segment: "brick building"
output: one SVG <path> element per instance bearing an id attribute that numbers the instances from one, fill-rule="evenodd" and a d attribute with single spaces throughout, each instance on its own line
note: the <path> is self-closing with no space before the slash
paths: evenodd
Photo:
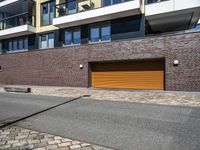
<path id="1" fill-rule="evenodd" d="M 167 0 L 163 1 L 151 0 L 144 1 L 136 0 L 105 0 L 101 1 L 97 0 L 67 1 L 55 1 L 5 0 L 0 3 L 0 48 L 2 55 L 0 55 L 0 84 L 12 84 L 65 86 L 84 87 L 107 88 L 119 88 L 163 90 L 200 91 L 200 32 L 196 32 L 189 30 L 197 25 L 200 17 L 200 2 L 196 0 L 183 0 L 186 2 L 181 4 L 180 0 Z M 12 9 L 18 7 L 20 9 Z"/>

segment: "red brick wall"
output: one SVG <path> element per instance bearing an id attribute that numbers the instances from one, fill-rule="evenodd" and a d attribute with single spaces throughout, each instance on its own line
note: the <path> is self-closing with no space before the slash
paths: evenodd
<path id="1" fill-rule="evenodd" d="M 165 58 L 166 66 L 165 79 L 166 77 L 165 86 L 166 90 L 200 91 L 200 33 L 190 33 L 188 34 L 151 37 L 142 39 L 117 41 L 113 42 L 78 46 L 45 50 L 40 50 L 36 51 L 1 55 L 0 58 L 0 65 L 3 69 L 0 73 L 0 84 L 15 84 L 38 85 L 74 86 L 75 87 L 89 87 L 89 74 L 88 63 L 96 61 L 134 60 L 138 59 L 161 58 Z M 174 59 L 179 60 L 179 65 L 175 67 L 173 64 Z M 84 65 L 83 69 L 78 68 L 80 64 Z"/>

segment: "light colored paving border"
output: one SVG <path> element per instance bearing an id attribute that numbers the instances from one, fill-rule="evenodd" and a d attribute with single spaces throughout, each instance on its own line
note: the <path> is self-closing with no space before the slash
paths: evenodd
<path id="1" fill-rule="evenodd" d="M 100 146 L 82 142 L 66 138 L 45 133 L 27 129 L 16 126 L 11 126 L 13 127 L 9 127 L 2 129 L 0 129 L 0 150 L 49 150 L 112 150 L 114 149 L 107 148 Z"/>
<path id="2" fill-rule="evenodd" d="M 103 100 L 118 101 L 125 102 L 123 101 L 129 102 L 146 103 L 153 104 L 174 105 L 186 106 L 199 107 L 200 105 L 200 92 L 186 92 L 166 91 L 147 91 L 127 90 L 109 90 L 103 89 L 83 88 L 64 87 L 34 86 L 28 86 L 32 88 L 32 93 L 30 94 L 37 95 L 60 96 L 63 97 L 76 97 L 84 95 L 90 95 L 89 99 L 98 100 Z M 5 92 L 1 86 L 0 91 L 1 92 Z"/>

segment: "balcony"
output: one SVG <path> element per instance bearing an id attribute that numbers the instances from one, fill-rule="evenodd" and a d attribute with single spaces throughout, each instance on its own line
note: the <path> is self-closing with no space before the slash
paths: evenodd
<path id="1" fill-rule="evenodd" d="M 32 7 L 34 3 L 35 2 L 29 1 L 25 2 L 23 1 L 19 1 L 6 6 L 5 6 L 1 8 L 0 17 L 0 39 L 4 39 L 21 36 L 30 34 L 35 33 L 35 15 L 32 10 L 36 7 Z"/>
<path id="2" fill-rule="evenodd" d="M 5 6 L 16 2 L 20 0 L 0 0 L 0 8 Z"/>
<path id="3" fill-rule="evenodd" d="M 141 5 L 142 5 L 140 0 L 113 0 L 108 1 L 104 0 L 105 1 L 95 0 L 72 0 L 67 2 L 56 5 L 55 17 L 53 20 L 53 25 L 63 28 L 72 26 L 76 26 L 78 25 L 91 23 L 101 21 L 113 19 L 123 17 L 134 15 L 142 13 L 141 9 L 142 9 Z"/>
<path id="4" fill-rule="evenodd" d="M 197 23 L 199 19 L 200 15 L 200 0 L 146 0 L 145 13 L 146 18 L 149 24 L 154 32 L 161 32 L 179 30 L 183 30 L 188 29 L 194 27 Z"/>
<path id="5" fill-rule="evenodd" d="M 0 39 L 10 38 L 13 37 L 25 35 L 30 34 L 35 32 L 35 25 L 33 19 L 34 21 L 34 16 L 29 16 L 28 13 L 23 13 L 25 14 L 21 14 L 10 17 L 0 20 Z"/>

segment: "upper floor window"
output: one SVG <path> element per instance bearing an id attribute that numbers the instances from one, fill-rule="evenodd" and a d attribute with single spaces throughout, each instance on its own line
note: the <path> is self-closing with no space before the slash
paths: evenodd
<path id="1" fill-rule="evenodd" d="M 53 48 L 54 48 L 54 34 L 53 33 L 49 33 L 47 34 L 42 34 L 39 39 L 39 45 L 40 49 Z"/>
<path id="2" fill-rule="evenodd" d="M 54 10 L 55 2 L 54 1 L 50 1 L 50 2 L 42 4 L 41 7 L 42 11 L 41 12 L 41 16 L 42 22 L 41 20 L 42 26 L 44 26 L 52 24 L 52 22 L 54 15 Z"/>
<path id="3" fill-rule="evenodd" d="M 66 5 L 67 10 L 68 8 L 68 14 L 72 14 L 76 13 L 76 5 L 77 5 L 75 0 L 71 0 L 73 1 L 69 1 Z"/>
<path id="4" fill-rule="evenodd" d="M 92 25 L 90 28 L 90 43 L 105 41 L 107 41 L 111 40 L 111 35 L 110 24 L 108 23 L 104 23 L 106 24 L 102 24 Z"/>
<path id="5" fill-rule="evenodd" d="M 21 38 L 19 39 L 15 39 L 9 40 L 9 52 L 13 52 L 18 51 L 28 50 L 28 39 L 26 38 Z"/>

